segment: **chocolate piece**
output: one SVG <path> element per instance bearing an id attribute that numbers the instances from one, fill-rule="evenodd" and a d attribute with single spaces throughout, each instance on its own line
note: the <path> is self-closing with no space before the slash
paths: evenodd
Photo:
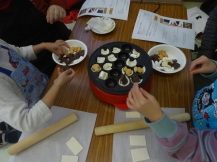
<path id="1" fill-rule="evenodd" d="M 128 80 L 126 76 L 127 75 L 122 75 L 121 79 L 120 77 L 120 82 L 121 84 L 126 85 L 128 84 Z"/>
<path id="2" fill-rule="evenodd" d="M 133 83 L 139 83 L 140 81 L 140 79 L 139 75 L 135 74 L 134 73 L 131 77 Z"/>
<path id="3" fill-rule="evenodd" d="M 71 64 L 74 60 L 78 59 L 82 56 L 84 56 L 85 51 L 80 49 L 82 48 L 80 47 L 74 47 L 70 49 L 73 49 L 73 52 L 71 51 L 72 52 L 66 55 L 60 55 L 59 59 L 60 63 L 64 63 L 63 62 L 67 65 Z"/>
<path id="4" fill-rule="evenodd" d="M 63 63 L 64 61 L 63 56 L 65 55 L 60 55 L 59 59 L 60 63 Z"/>
<path id="5" fill-rule="evenodd" d="M 71 61 L 71 62 L 75 60 L 76 59 L 74 54 L 69 54 L 68 56 Z"/>
<path id="6" fill-rule="evenodd" d="M 78 53 L 79 52 L 75 53 L 75 59 L 79 59 L 80 58 L 80 54 Z"/>
<path id="7" fill-rule="evenodd" d="M 81 50 L 78 52 L 80 56 L 84 56 L 84 50 Z"/>
<path id="8" fill-rule="evenodd" d="M 153 54 L 155 55 L 150 56 L 151 60 L 153 60 L 155 63 L 155 61 L 159 61 L 159 56 L 157 54 Z"/>
<path id="9" fill-rule="evenodd" d="M 173 61 L 172 59 L 172 63 L 170 62 L 167 64 L 170 65 L 172 67 L 174 67 L 174 69 L 178 69 L 180 66 L 180 65 L 175 58 Z"/>

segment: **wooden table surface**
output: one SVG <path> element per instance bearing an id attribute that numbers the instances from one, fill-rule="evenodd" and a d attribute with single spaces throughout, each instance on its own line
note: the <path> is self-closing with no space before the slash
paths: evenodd
<path id="1" fill-rule="evenodd" d="M 70 39 L 75 39 L 83 41 L 88 46 L 88 55 L 82 62 L 71 67 L 75 70 L 76 74 L 72 81 L 61 90 L 55 103 L 56 106 L 60 106 L 97 114 L 97 118 L 95 127 L 106 125 L 114 123 L 114 115 L 115 109 L 113 105 L 105 103 L 96 98 L 92 92 L 89 85 L 87 67 L 89 58 L 94 51 L 99 47 L 110 42 L 121 41 L 133 43 L 141 47 L 146 51 L 155 45 L 160 44 L 147 41 L 131 39 L 134 26 L 139 10 L 142 9 L 150 11 L 154 11 L 158 6 L 157 4 L 147 4 L 131 3 L 129 13 L 128 20 L 115 20 L 116 24 L 116 28 L 111 33 L 104 35 L 100 35 L 96 34 L 91 31 L 85 31 L 86 23 L 91 17 L 87 16 L 79 18 L 76 23 L 71 34 Z M 184 49 L 180 49 L 185 53 L 187 60 L 186 66 L 182 71 L 175 74 L 163 74 L 156 71 L 153 72 L 153 78 L 150 93 L 154 95 L 162 107 L 173 107 L 186 108 L 186 112 L 190 112 L 190 110 L 193 98 L 193 79 L 189 72 L 190 61 L 191 59 L 190 50 Z M 86 162 L 112 162 L 112 157 L 113 135 L 97 136 L 93 134 Z M 180 5 L 160 5 L 159 9 L 156 13 L 160 15 L 173 18 L 186 19 L 187 15 L 186 8 Z M 57 76 L 57 70 L 56 68 L 47 87 L 48 88 L 52 85 L 53 81 Z"/>

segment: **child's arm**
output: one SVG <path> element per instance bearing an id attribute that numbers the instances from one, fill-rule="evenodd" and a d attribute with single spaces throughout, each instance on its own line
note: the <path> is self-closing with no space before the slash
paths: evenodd
<path id="1" fill-rule="evenodd" d="M 40 51 L 45 50 L 45 49 L 50 51 L 58 55 L 59 55 L 63 54 L 63 50 L 62 46 L 65 46 L 69 48 L 68 44 L 64 41 L 62 40 L 58 40 L 54 43 L 41 43 L 33 46 L 33 52 L 34 50 L 35 54 L 38 54 Z"/>
<path id="2" fill-rule="evenodd" d="M 4 92 L 5 93 L 0 93 L 0 119 L 4 121 L 10 125 L 14 128 L 23 132 L 31 132 L 36 130 L 43 124 L 51 118 L 52 114 L 49 109 L 53 104 L 61 88 L 69 82 L 70 82 L 73 77 L 75 73 L 72 69 L 69 69 L 61 73 L 61 71 L 59 68 L 59 73 L 60 73 L 57 79 L 55 80 L 53 85 L 44 96 L 41 100 L 40 100 L 30 109 L 27 104 L 24 97 L 23 93 L 14 81 L 10 78 L 4 76 L 4 74 L 0 74 L 0 92 Z"/>
<path id="3" fill-rule="evenodd" d="M 158 140 L 163 146 L 165 150 L 170 156 L 180 160 L 189 161 L 217 161 L 217 130 L 206 130 L 200 131 L 196 129 L 192 129 L 188 131 L 187 127 L 180 123 L 170 119 L 164 114 L 160 108 L 160 106 L 156 99 L 150 94 L 144 90 L 138 87 L 138 84 L 135 84 L 131 90 L 127 99 L 127 104 L 129 108 L 135 110 L 139 112 L 146 117 L 146 121 L 147 123 L 155 134 Z"/>
<path id="4" fill-rule="evenodd" d="M 31 45 L 22 47 L 18 47 L 13 45 L 11 45 L 2 40 L 4 46 L 4 43 L 7 47 L 8 46 L 14 50 L 20 55 L 26 59 L 29 60 L 33 60 L 37 58 L 37 56 L 36 56 L 40 51 L 44 50 L 48 50 L 58 55 L 64 54 L 63 53 L 62 45 L 68 48 L 69 48 L 68 44 L 64 41 L 62 40 L 58 40 L 54 43 L 49 42 L 45 43 L 41 43 L 33 46 Z"/>
<path id="5" fill-rule="evenodd" d="M 155 134 L 157 138 L 158 141 L 162 144 L 165 151 L 172 157 L 182 161 L 195 161 L 195 162 L 199 161 L 203 162 L 208 161 L 217 161 L 217 153 L 216 148 L 217 144 L 217 140 L 216 136 L 217 132 L 216 130 L 209 129 L 200 131 L 199 130 L 194 128 L 189 130 L 187 128 L 184 124 L 175 121 L 170 119 L 165 114 L 159 121 L 151 123 L 147 122 L 147 123 Z"/>
<path id="6" fill-rule="evenodd" d="M 57 79 L 55 80 L 53 85 L 52 86 L 44 96 L 42 99 L 42 100 L 50 109 L 53 104 L 58 94 L 62 87 L 72 80 L 73 76 L 74 78 L 75 72 L 71 69 L 69 69 L 65 71 L 61 70 L 63 69 L 58 68 L 58 73 L 59 75 Z"/>

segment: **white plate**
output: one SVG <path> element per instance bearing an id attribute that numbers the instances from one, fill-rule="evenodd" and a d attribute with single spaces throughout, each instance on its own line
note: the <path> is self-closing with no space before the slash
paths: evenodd
<path id="1" fill-rule="evenodd" d="M 160 44 L 162 45 L 158 45 L 153 47 L 148 51 L 148 55 L 151 56 L 155 54 L 158 54 L 158 51 L 162 50 L 166 50 L 166 52 L 168 56 L 169 59 L 176 59 L 177 61 L 180 65 L 180 67 L 172 71 L 164 71 L 157 68 L 156 67 L 153 63 L 153 62 L 152 60 L 153 69 L 162 73 L 168 73 L 166 74 L 176 73 L 180 71 L 185 67 L 186 63 L 186 59 L 185 54 L 178 48 L 170 45 L 164 44 Z"/>
<path id="2" fill-rule="evenodd" d="M 105 34 L 109 33 L 114 30 L 114 29 L 116 25 L 114 20 L 109 18 L 103 17 L 100 18 L 103 19 L 110 19 L 108 20 L 112 21 L 112 25 L 110 29 L 104 32 L 99 32 L 91 28 L 91 29 L 94 33 L 101 34 Z"/>
<path id="3" fill-rule="evenodd" d="M 70 66 L 75 65 L 79 63 L 87 56 L 87 51 L 88 53 L 87 48 L 87 46 L 82 42 L 81 41 L 72 39 L 73 40 L 69 40 L 65 41 L 69 46 L 70 47 L 81 47 L 82 50 L 84 50 L 84 56 L 80 56 L 80 58 L 75 60 L 70 64 L 68 65 Z M 59 56 L 53 53 L 52 52 L 52 57 L 55 62 L 60 65 L 65 66 L 66 66 L 66 63 L 62 62 L 64 63 L 60 63 L 59 58 Z M 62 47 L 65 49 L 66 49 L 66 47 Z"/>

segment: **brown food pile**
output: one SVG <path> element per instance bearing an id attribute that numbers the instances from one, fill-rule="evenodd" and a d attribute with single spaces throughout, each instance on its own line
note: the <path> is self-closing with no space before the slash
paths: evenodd
<path id="1" fill-rule="evenodd" d="M 67 65 L 63 67 L 64 69 L 65 70 L 69 68 L 69 63 L 70 65 L 73 61 L 78 59 L 82 56 L 84 56 L 84 50 L 80 50 L 80 51 L 72 53 L 70 53 L 66 55 L 65 54 L 60 56 L 59 59 L 60 63 L 64 63 L 63 62 Z"/>

